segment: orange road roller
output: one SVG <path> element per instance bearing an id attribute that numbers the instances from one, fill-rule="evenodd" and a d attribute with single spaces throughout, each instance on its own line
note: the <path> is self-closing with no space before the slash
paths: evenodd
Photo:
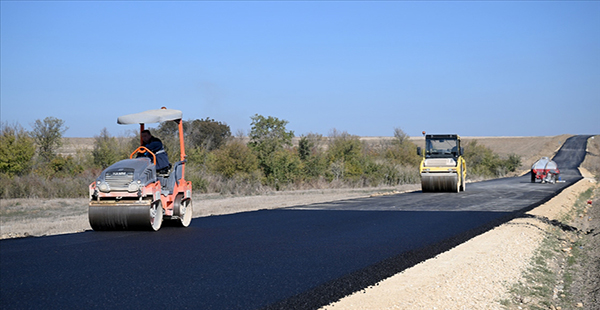
<path id="1" fill-rule="evenodd" d="M 186 158 L 183 133 L 182 112 L 177 110 L 162 108 L 123 116 L 117 119 L 117 124 L 140 124 L 141 146 L 131 153 L 129 158 L 117 162 L 105 169 L 89 187 L 89 223 L 94 230 L 145 230 L 158 231 L 161 227 L 164 220 L 173 221 L 177 226 L 188 227 L 192 219 L 192 183 L 185 180 L 185 170 Z M 180 161 L 170 165 L 163 149 L 152 151 L 149 142 L 144 140 L 145 124 L 152 123 L 160 123 L 174 121 L 178 126 L 178 133 L 180 149 Z M 166 158 L 167 164 L 164 169 L 157 169 L 157 159 Z"/>

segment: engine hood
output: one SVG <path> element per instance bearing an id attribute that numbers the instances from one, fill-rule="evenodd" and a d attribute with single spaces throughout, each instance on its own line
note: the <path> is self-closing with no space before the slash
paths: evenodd
<path id="1" fill-rule="evenodd" d="M 107 183 L 111 191 L 116 190 L 127 190 L 130 183 L 135 182 L 141 185 L 145 186 L 156 181 L 156 172 L 155 165 L 151 163 L 150 158 L 139 158 L 135 159 L 128 159 L 122 160 L 106 168 L 100 175 L 97 180 L 101 183 Z"/>

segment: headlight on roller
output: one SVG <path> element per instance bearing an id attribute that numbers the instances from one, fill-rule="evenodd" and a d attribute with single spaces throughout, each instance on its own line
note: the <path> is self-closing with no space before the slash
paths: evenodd
<path id="1" fill-rule="evenodd" d="M 110 192 L 110 188 L 107 182 L 102 181 L 97 183 L 98 187 L 98 189 L 102 192 Z"/>
<path id="2" fill-rule="evenodd" d="M 140 182 L 138 181 L 136 182 L 131 182 L 128 186 L 128 192 L 137 192 L 140 188 Z"/>

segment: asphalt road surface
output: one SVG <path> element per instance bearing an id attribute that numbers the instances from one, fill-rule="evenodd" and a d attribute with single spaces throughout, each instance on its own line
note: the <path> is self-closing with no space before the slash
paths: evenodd
<path id="1" fill-rule="evenodd" d="M 226 309 L 314 309 L 366 287 L 453 247 L 504 222 L 519 216 L 546 201 L 582 177 L 576 169 L 584 158 L 588 136 L 576 136 L 567 140 L 555 158 L 561 172 L 563 183 L 552 184 L 530 183 L 529 175 L 468 184 L 466 193 L 410 193 L 379 197 L 356 199 L 271 210 L 266 210 L 194 219 L 188 229 L 164 227 L 158 232 L 88 232 L 64 235 L 0 240 L 0 305 L 1 309 L 111 308 L 128 309 L 155 308 Z"/>

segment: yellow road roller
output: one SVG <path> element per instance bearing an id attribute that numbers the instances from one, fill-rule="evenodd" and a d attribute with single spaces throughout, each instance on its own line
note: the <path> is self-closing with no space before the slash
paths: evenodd
<path id="1" fill-rule="evenodd" d="M 89 223 L 94 230 L 147 230 L 156 231 L 160 229 L 164 219 L 183 227 L 189 226 L 192 219 L 192 183 L 185 180 L 185 169 L 186 159 L 182 121 L 182 111 L 162 108 L 138 113 L 121 116 L 116 120 L 120 124 L 140 124 L 141 146 L 132 152 L 129 158 L 117 162 L 105 169 L 89 187 Z M 166 158 L 167 168 L 157 169 L 157 158 L 166 157 L 163 149 L 152 151 L 152 147 L 144 142 L 144 124 L 167 122 L 173 121 L 178 125 L 180 150 L 180 161 L 171 165 Z"/>
<path id="2" fill-rule="evenodd" d="M 466 164 L 463 157 L 464 149 L 460 143 L 460 137 L 456 134 L 425 134 L 425 149 L 417 148 L 417 152 L 422 158 L 420 165 L 421 184 L 423 192 L 458 192 L 466 190 Z"/>

